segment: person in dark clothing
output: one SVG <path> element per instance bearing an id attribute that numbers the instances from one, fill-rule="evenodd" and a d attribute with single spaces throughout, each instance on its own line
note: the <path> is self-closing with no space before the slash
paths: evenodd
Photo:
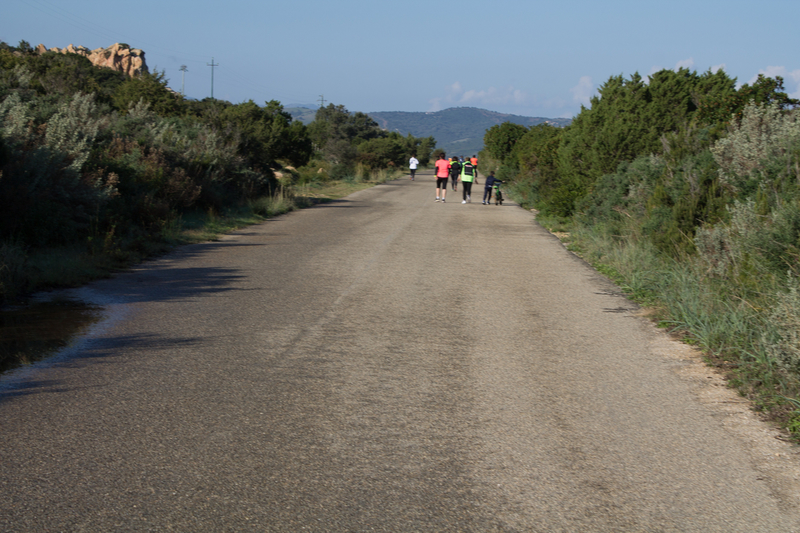
<path id="1" fill-rule="evenodd" d="M 496 184 L 502 183 L 502 181 L 497 179 L 494 175 L 494 171 L 491 171 L 486 179 L 484 192 L 483 199 L 483 204 L 486 205 L 490 204 L 491 202 L 493 187 Z"/>
<path id="2" fill-rule="evenodd" d="M 457 191 L 457 185 L 458 181 L 461 171 L 461 165 L 458 161 L 458 159 L 454 157 L 451 161 L 450 173 L 451 183 L 453 191 Z"/>

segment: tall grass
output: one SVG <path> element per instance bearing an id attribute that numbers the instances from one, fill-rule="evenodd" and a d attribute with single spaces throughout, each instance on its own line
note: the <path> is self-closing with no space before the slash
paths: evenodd
<path id="1" fill-rule="evenodd" d="M 274 195 L 264 196 L 248 202 L 249 208 L 256 214 L 266 218 L 276 216 L 294 210 L 297 206 L 293 192 L 289 189 L 282 186 Z"/>
<path id="2" fill-rule="evenodd" d="M 362 163 L 357 163 L 352 172 L 345 176 L 344 181 L 355 183 L 366 183 L 377 184 L 384 183 L 391 180 L 396 179 L 402 175 L 404 172 L 396 168 L 382 169 L 372 169 L 368 166 Z"/>
<path id="3" fill-rule="evenodd" d="M 405 172 L 396 168 L 391 168 L 387 169 L 372 170 L 369 175 L 369 182 L 379 184 L 396 179 L 400 178 Z"/>

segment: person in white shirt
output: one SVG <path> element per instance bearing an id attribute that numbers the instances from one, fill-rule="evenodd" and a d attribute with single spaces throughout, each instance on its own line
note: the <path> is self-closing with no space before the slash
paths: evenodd
<path id="1" fill-rule="evenodd" d="M 413 154 L 409 161 L 410 175 L 410 179 L 413 181 L 415 177 L 415 173 L 417 168 L 419 164 L 419 162 L 416 158 Z"/>

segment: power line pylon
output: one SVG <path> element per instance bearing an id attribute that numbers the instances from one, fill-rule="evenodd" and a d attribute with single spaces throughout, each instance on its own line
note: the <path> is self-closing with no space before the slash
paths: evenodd
<path id="1" fill-rule="evenodd" d="M 213 101 L 214 97 L 214 93 L 213 95 L 214 87 L 214 67 L 219 66 L 219 64 L 215 64 L 214 62 L 214 58 L 212 55 L 212 61 L 209 65 L 207 62 L 207 66 L 210 66 L 212 70 L 211 71 L 211 98 Z"/>

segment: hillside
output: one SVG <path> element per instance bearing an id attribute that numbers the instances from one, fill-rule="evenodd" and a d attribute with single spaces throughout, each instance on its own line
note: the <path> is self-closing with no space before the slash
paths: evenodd
<path id="1" fill-rule="evenodd" d="M 433 136 L 437 142 L 437 147 L 444 149 L 447 154 L 466 155 L 477 153 L 483 146 L 483 137 L 486 130 L 495 125 L 508 121 L 529 127 L 546 122 L 558 126 L 568 125 L 572 119 L 553 119 L 538 117 L 529 117 L 500 113 L 472 107 L 457 107 L 435 112 L 372 112 L 368 113 L 382 128 L 391 131 L 396 131 L 404 135 L 409 133 L 417 137 Z"/>
<path id="2" fill-rule="evenodd" d="M 300 104 L 291 104 L 284 107 L 284 110 L 292 115 L 293 120 L 299 121 L 306 125 L 313 121 L 315 118 L 318 107 L 312 107 Z"/>

